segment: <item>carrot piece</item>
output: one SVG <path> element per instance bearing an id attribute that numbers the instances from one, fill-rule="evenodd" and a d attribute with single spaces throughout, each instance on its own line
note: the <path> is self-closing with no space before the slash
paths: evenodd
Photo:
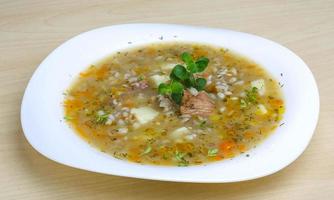
<path id="1" fill-rule="evenodd" d="M 196 57 L 196 59 L 203 56 L 207 56 L 208 52 L 207 51 L 200 48 L 195 48 L 192 54 L 195 59 Z"/>
<path id="2" fill-rule="evenodd" d="M 244 133 L 244 137 L 247 139 L 252 139 L 250 138 L 254 137 L 254 133 L 252 132 L 251 132 L 248 131 Z"/>
<path id="3" fill-rule="evenodd" d="M 214 160 L 218 160 L 216 161 L 221 160 L 224 159 L 222 158 L 224 157 L 218 155 L 214 157 Z"/>
<path id="4" fill-rule="evenodd" d="M 135 162 L 139 162 L 141 159 L 140 155 L 141 151 L 141 149 L 137 147 L 132 147 L 134 148 L 130 148 L 128 152 L 128 156 L 129 160 L 131 160 Z"/>
<path id="5" fill-rule="evenodd" d="M 147 50 L 147 54 L 151 56 L 155 55 L 156 54 L 156 50 L 153 48 L 148 48 Z"/>
<path id="6" fill-rule="evenodd" d="M 79 109 L 83 107 L 83 103 L 82 101 L 77 99 L 73 99 L 73 100 L 68 99 L 64 101 L 64 106 L 68 109 Z"/>
<path id="7" fill-rule="evenodd" d="M 277 106 L 282 106 L 283 105 L 283 101 L 279 99 L 271 99 L 270 102 L 271 105 L 275 106 L 279 107 Z"/>
<path id="8" fill-rule="evenodd" d="M 240 144 L 239 143 L 238 148 L 240 152 L 245 152 L 246 150 L 246 146 L 244 144 Z"/>
<path id="9" fill-rule="evenodd" d="M 97 79 L 102 79 L 108 74 L 109 70 L 108 65 L 104 65 L 102 66 L 98 69 L 96 71 L 96 75 Z"/>
<path id="10" fill-rule="evenodd" d="M 210 73 L 205 73 L 207 72 L 203 73 L 203 75 L 201 75 L 205 78 L 208 78 L 209 74 Z"/>
<path id="11" fill-rule="evenodd" d="M 132 100 L 129 99 L 127 100 L 122 104 L 126 107 L 131 108 L 135 107 L 134 106 L 134 102 Z"/>
<path id="12" fill-rule="evenodd" d="M 88 98 L 92 97 L 92 92 L 88 90 L 84 91 L 77 91 L 73 93 L 73 96 L 84 97 Z"/>
<path id="13" fill-rule="evenodd" d="M 212 84 L 211 84 L 207 86 L 207 91 L 211 93 L 217 93 L 217 91 L 216 87 Z"/>
<path id="14" fill-rule="evenodd" d="M 94 65 L 91 65 L 89 69 L 84 72 L 82 72 L 80 73 L 80 77 L 85 78 L 89 77 L 94 76 L 96 69 Z"/>
<path id="15" fill-rule="evenodd" d="M 176 149 L 182 152 L 190 152 L 192 151 L 194 147 L 192 143 L 177 143 L 176 145 Z"/>
<path id="16" fill-rule="evenodd" d="M 80 77 L 85 78 L 90 76 L 92 75 L 88 72 L 82 72 L 78 75 L 80 75 Z"/>
<path id="17" fill-rule="evenodd" d="M 226 140 L 222 142 L 219 147 L 220 147 L 220 150 L 224 153 L 228 153 L 232 151 L 230 150 L 233 150 L 236 146 L 235 142 L 231 140 Z"/>

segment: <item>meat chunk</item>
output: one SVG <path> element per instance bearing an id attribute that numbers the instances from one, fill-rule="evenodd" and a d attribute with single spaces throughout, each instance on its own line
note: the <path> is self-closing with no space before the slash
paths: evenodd
<path id="1" fill-rule="evenodd" d="M 215 107 L 214 104 L 208 96 L 206 92 L 202 91 L 200 92 L 195 96 L 191 95 L 190 92 L 186 91 L 185 91 L 180 109 L 182 115 L 188 114 L 189 115 L 193 115 L 206 116 L 210 115 L 213 111 Z"/>

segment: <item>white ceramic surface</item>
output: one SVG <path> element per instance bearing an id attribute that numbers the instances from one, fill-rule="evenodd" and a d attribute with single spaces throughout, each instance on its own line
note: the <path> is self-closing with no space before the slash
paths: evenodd
<path id="1" fill-rule="evenodd" d="M 311 72 L 303 61 L 296 55 L 286 48 L 276 43 L 257 36 L 229 30 L 166 24 L 126 24 L 100 28 L 83 33 L 69 40 L 54 50 L 39 66 L 32 77 L 25 91 L 21 109 L 21 121 L 25 136 L 32 146 L 39 152 L 50 159 L 68 166 L 108 174 L 130 177 L 159 180 L 187 182 L 234 182 L 258 178 L 274 173 L 290 164 L 304 151 L 311 139 L 318 119 L 319 105 L 319 97 L 317 87 Z M 80 72 L 93 63 L 118 50 L 138 45 L 154 42 L 164 42 L 167 41 L 185 41 L 212 44 L 230 49 L 255 61 L 263 66 L 278 80 L 284 84 L 283 90 L 285 98 L 286 110 L 283 121 L 285 124 L 277 129 L 267 140 L 256 148 L 248 152 L 249 156 L 242 155 L 233 159 L 206 165 L 185 167 L 170 167 L 142 165 L 116 159 L 93 148 L 82 139 L 63 121 L 62 94 Z M 279 74 L 283 72 L 283 78 Z"/>

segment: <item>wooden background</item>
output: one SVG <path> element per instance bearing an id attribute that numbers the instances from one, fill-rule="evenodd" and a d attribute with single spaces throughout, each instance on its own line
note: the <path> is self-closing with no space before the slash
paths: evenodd
<path id="1" fill-rule="evenodd" d="M 175 200 L 230 199 L 264 199 L 268 200 L 279 199 L 318 199 L 325 200 L 334 198 L 334 78 L 334 1 L 324 1 L 320 0 L 310 1 L 305 0 L 297 1 L 232 1 L 210 0 L 206 1 L 176 0 L 155 1 L 131 0 L 87 1 L 83 0 L 45 1 L 22 1 L 0 0 L 0 195 L 0 199 L 79 199 L 138 199 L 171 199 Z M 301 157 L 287 168 L 273 175 L 261 179 L 238 183 L 224 184 L 200 184 L 161 182 L 103 175 L 70 168 L 51 161 L 37 153 L 26 141 L 22 132 L 19 115 L 22 96 L 29 79 L 40 62 L 56 47 L 66 40 L 82 32 L 98 27 L 133 22 L 175 23 L 225 28 L 252 33 L 271 39 L 286 46 L 301 56 L 310 67 L 316 78 L 320 90 L 321 102 L 320 119 L 314 136 L 310 145 Z"/>

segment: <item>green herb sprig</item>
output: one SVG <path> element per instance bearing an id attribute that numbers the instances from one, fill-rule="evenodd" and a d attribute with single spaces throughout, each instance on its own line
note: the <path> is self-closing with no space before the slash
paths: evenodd
<path id="1" fill-rule="evenodd" d="M 186 153 L 184 153 L 176 151 L 174 156 L 175 158 L 178 162 L 178 166 L 188 166 L 189 164 L 189 160 L 188 162 L 185 158 Z"/>
<path id="2" fill-rule="evenodd" d="M 105 124 L 108 119 L 109 115 L 108 113 L 103 112 L 101 113 L 97 113 L 95 118 L 95 122 L 99 124 Z"/>
<path id="3" fill-rule="evenodd" d="M 258 88 L 254 87 L 253 86 L 251 90 L 246 90 L 246 97 L 248 98 L 246 98 L 248 102 L 256 104 L 257 102 L 257 100 Z"/>
<path id="4" fill-rule="evenodd" d="M 182 60 L 186 65 L 186 67 L 179 64 L 174 67 L 171 72 L 170 76 L 171 82 L 169 83 L 161 83 L 158 88 L 159 94 L 170 95 L 173 100 L 178 104 L 180 104 L 184 93 L 184 88 L 191 88 L 191 87 L 195 88 L 199 91 L 204 90 L 207 82 L 205 78 L 196 78 L 194 74 L 203 72 L 208 65 L 209 59 L 205 57 L 202 57 L 194 61 L 192 57 L 189 53 L 185 52 L 180 56 Z"/>
<path id="5" fill-rule="evenodd" d="M 245 98 L 240 100 L 240 106 L 242 109 L 246 108 L 250 105 L 252 104 L 256 104 L 258 103 L 257 101 L 258 89 L 255 87 L 253 87 L 249 90 L 245 90 L 246 94 L 246 97 Z"/>

